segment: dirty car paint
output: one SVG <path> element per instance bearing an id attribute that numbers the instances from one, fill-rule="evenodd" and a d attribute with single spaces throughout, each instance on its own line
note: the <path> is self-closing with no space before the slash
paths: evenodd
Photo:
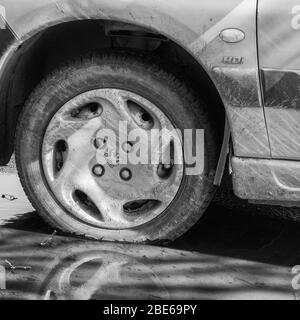
<path id="1" fill-rule="evenodd" d="M 299 93 L 300 95 L 300 57 L 299 53 L 300 37 L 300 2 L 297 0 L 288 0 L 284 1 L 276 0 L 259 1 L 258 13 L 258 36 L 260 65 L 263 78 L 263 88 L 265 107 L 266 120 L 270 138 L 272 158 L 293 159 L 300 160 L 300 130 L 299 128 L 300 116 L 299 110 L 300 106 Z"/>

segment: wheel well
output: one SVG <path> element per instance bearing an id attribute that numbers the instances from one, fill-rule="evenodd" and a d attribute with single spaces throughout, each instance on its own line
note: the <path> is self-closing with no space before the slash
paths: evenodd
<path id="1" fill-rule="evenodd" d="M 225 115 L 224 107 L 218 92 L 209 76 L 203 68 L 190 53 L 172 41 L 161 35 L 134 25 L 111 21 L 97 20 L 84 20 L 59 24 L 49 28 L 34 36 L 19 47 L 13 61 L 5 71 L 7 80 L 0 87 L 6 92 L 5 101 L 1 101 L 2 108 L 6 109 L 6 125 L 5 142 L 7 153 L 4 157 L 3 163 L 7 162 L 13 151 L 13 144 L 15 129 L 18 117 L 26 100 L 32 91 L 43 78 L 59 65 L 75 57 L 91 51 L 107 49 L 114 49 L 131 50 L 158 57 L 163 64 L 174 71 L 179 77 L 184 78 L 185 82 L 205 98 L 212 107 L 210 111 L 217 122 L 217 128 L 220 132 L 220 140 L 222 139 Z"/>

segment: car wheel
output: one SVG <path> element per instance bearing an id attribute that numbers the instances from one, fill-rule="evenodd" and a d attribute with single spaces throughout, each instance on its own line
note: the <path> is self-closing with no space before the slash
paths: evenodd
<path id="1" fill-rule="evenodd" d="M 20 117 L 16 135 L 16 157 L 18 170 L 24 190 L 35 208 L 51 225 L 63 231 L 92 238 L 112 241 L 143 242 L 170 241 L 180 236 L 195 224 L 204 212 L 212 198 L 214 188 L 213 183 L 218 153 L 215 131 L 207 112 L 207 105 L 171 73 L 149 60 L 130 54 L 113 53 L 111 54 L 94 54 L 74 61 L 52 73 L 36 88 L 27 102 Z M 99 137 L 99 129 L 108 129 L 116 133 L 121 121 L 128 123 L 129 129 L 139 129 L 148 136 L 153 128 L 164 129 L 204 129 L 205 135 L 203 155 L 204 166 L 203 173 L 187 176 L 185 163 L 175 163 L 173 158 L 167 166 L 160 164 L 120 164 L 117 154 L 112 160 L 106 140 Z M 183 141 L 178 133 L 178 143 L 169 146 L 178 157 L 184 157 Z M 136 141 L 127 141 L 122 147 L 126 153 L 131 152 Z M 100 150 L 106 150 L 106 163 L 99 161 Z"/>

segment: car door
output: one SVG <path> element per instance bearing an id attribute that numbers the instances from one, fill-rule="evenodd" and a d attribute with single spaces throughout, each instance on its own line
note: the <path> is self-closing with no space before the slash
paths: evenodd
<path id="1" fill-rule="evenodd" d="M 265 115 L 269 135 L 272 157 L 280 159 L 300 159 L 300 0 L 258 0 L 258 41 L 259 61 L 261 74 Z"/>

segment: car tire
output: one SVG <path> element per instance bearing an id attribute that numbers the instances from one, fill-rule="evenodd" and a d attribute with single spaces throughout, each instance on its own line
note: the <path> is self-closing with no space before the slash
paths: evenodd
<path id="1" fill-rule="evenodd" d="M 32 204 L 43 218 L 54 227 L 65 232 L 83 236 L 94 239 L 113 241 L 138 242 L 149 243 L 171 241 L 179 237 L 193 226 L 203 214 L 211 201 L 214 191 L 213 183 L 218 157 L 218 145 L 216 135 L 216 129 L 212 124 L 208 111 L 208 107 L 202 98 L 194 94 L 188 87 L 171 72 L 166 70 L 158 62 L 132 54 L 114 53 L 93 54 L 74 60 L 50 74 L 39 84 L 29 98 L 20 116 L 16 132 L 16 159 L 18 171 L 24 190 Z M 88 91 L 110 88 L 131 92 L 148 100 L 167 116 L 177 129 L 204 129 L 205 133 L 204 154 L 204 172 L 199 175 L 184 175 L 176 195 L 168 206 L 154 219 L 143 224 L 129 228 L 103 228 L 86 222 L 72 215 L 69 209 L 64 206 L 55 194 L 56 190 L 50 188 L 45 172 L 42 157 L 44 138 L 49 124 L 62 107 L 72 99 Z"/>

